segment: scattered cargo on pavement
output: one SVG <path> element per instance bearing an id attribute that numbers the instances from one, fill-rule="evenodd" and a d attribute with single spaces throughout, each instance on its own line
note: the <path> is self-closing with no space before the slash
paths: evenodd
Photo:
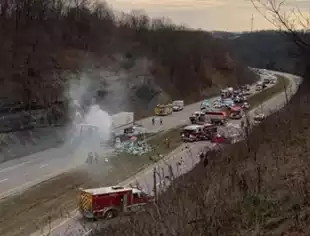
<path id="1" fill-rule="evenodd" d="M 121 142 L 115 147 L 116 149 L 116 153 L 126 153 L 132 155 L 136 155 L 140 156 L 150 152 L 153 150 L 151 146 L 144 140 L 132 140 L 132 139 L 129 141 Z"/>

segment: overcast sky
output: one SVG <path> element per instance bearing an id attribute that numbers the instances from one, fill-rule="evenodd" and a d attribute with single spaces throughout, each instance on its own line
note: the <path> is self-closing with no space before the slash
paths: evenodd
<path id="1" fill-rule="evenodd" d="M 200 28 L 206 30 L 237 31 L 249 31 L 251 28 L 251 16 L 254 16 L 253 26 L 254 30 L 269 29 L 276 29 L 273 25 L 262 17 L 253 6 L 250 0 L 110 0 L 109 3 L 114 9 L 128 12 L 134 9 L 144 9 L 151 17 L 161 17 L 163 16 L 168 17 L 176 23 L 180 23 L 188 26 L 192 28 Z M 309 9 L 310 1 L 302 0 L 286 0 L 290 8 L 294 7 L 297 3 L 303 9 Z"/>

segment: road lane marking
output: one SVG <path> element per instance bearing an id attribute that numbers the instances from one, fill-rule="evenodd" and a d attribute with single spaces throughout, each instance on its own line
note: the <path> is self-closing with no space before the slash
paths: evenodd
<path id="1" fill-rule="evenodd" d="M 0 193 L 0 199 L 7 197 L 14 194 L 20 193 L 24 191 L 28 188 L 40 183 L 46 180 L 54 177 L 58 175 L 71 169 L 74 169 L 74 167 L 70 168 L 66 167 L 68 168 L 65 168 L 56 172 L 53 172 L 50 174 L 45 175 L 40 178 L 37 179 L 32 181 L 28 181 L 23 184 L 22 184 L 17 187 L 12 188 L 5 192 Z M 24 174 L 27 175 L 27 173 Z"/>
<path id="2" fill-rule="evenodd" d="M 40 168 L 44 168 L 44 167 L 48 166 L 48 164 L 44 164 L 40 166 Z"/>
<path id="3" fill-rule="evenodd" d="M 0 169 L 0 173 L 3 172 L 19 168 L 20 167 L 35 161 L 37 160 L 28 160 L 30 161 L 23 162 L 12 166 Z"/>
<path id="4" fill-rule="evenodd" d="M 53 152 L 53 151 L 63 147 L 63 146 L 56 148 L 54 147 L 41 151 L 25 156 L 21 157 L 25 159 L 31 158 L 31 159 L 14 165 L 7 167 L 2 168 L 0 169 L 0 173 L 3 172 L 16 169 L 21 167 L 25 165 L 42 159 L 40 154 L 44 154 L 46 152 Z M 14 161 L 14 158 L 13 160 L 10 161 Z M 66 157 L 68 157 L 67 155 Z M 8 162 L 10 162 L 9 160 Z"/>
<path id="5" fill-rule="evenodd" d="M 0 180 L 0 183 L 4 182 L 8 180 L 8 178 L 7 178 Z"/>

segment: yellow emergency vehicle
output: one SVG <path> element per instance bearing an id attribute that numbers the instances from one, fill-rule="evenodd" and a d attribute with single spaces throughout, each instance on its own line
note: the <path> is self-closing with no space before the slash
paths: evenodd
<path id="1" fill-rule="evenodd" d="M 155 115 L 160 116 L 164 116 L 172 114 L 173 110 L 173 105 L 171 104 L 162 105 L 164 104 L 158 104 L 155 108 L 154 110 L 155 114 Z"/>

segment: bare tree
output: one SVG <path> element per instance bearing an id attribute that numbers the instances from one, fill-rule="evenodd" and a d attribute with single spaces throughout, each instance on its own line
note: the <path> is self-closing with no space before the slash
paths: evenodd
<path id="1" fill-rule="evenodd" d="M 310 43 L 308 42 L 306 34 L 308 33 L 310 25 L 310 20 L 308 12 L 309 9 L 305 9 L 298 6 L 298 2 L 296 2 L 296 5 L 293 5 L 291 1 L 281 0 L 251 0 L 254 6 L 262 16 L 278 29 L 284 34 L 290 38 L 299 48 L 304 54 L 306 49 L 307 54 L 310 49 Z"/>

